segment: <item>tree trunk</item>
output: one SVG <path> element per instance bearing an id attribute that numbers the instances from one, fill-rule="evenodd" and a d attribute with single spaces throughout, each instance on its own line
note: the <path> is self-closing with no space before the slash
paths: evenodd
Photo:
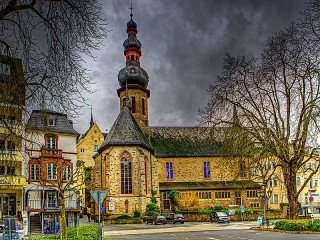
<path id="1" fill-rule="evenodd" d="M 59 194 L 59 198 L 61 209 L 61 223 L 60 234 L 63 239 L 66 239 L 67 235 L 67 231 L 66 216 L 65 203 L 64 194 L 62 193 Z"/>
<path id="2" fill-rule="evenodd" d="M 286 189 L 289 207 L 288 210 L 288 216 L 286 216 L 290 219 L 297 219 L 298 217 L 298 199 L 296 185 L 296 173 L 289 167 L 286 168 L 288 169 L 283 169 Z"/>

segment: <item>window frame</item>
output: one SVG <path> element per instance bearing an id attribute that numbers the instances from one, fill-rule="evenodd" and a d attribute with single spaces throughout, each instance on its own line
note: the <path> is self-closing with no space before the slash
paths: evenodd
<path id="1" fill-rule="evenodd" d="M 45 135 L 45 148 L 50 149 L 58 149 L 58 139 L 56 135 L 48 134 L 50 135 Z"/>
<path id="2" fill-rule="evenodd" d="M 47 120 L 47 126 L 54 127 L 56 124 L 56 118 L 50 117 L 48 117 Z"/>
<path id="3" fill-rule="evenodd" d="M 211 170 L 210 161 L 204 161 L 203 164 L 203 174 L 205 179 L 211 179 Z"/>
<path id="4" fill-rule="evenodd" d="M 72 175 L 72 174 L 71 170 L 72 172 L 71 166 L 67 165 L 68 166 L 63 166 L 63 181 L 69 181 Z"/>
<path id="5" fill-rule="evenodd" d="M 121 194 L 131 194 L 133 193 L 132 170 L 132 162 L 130 154 L 126 152 L 125 152 L 121 155 L 120 166 L 120 179 L 121 187 L 120 185 L 121 190 Z"/>
<path id="6" fill-rule="evenodd" d="M 171 162 L 166 162 L 166 179 L 168 180 L 172 180 L 173 178 L 173 163 Z"/>
<path id="7" fill-rule="evenodd" d="M 46 168 L 47 166 L 46 170 L 47 168 L 47 180 L 48 180 L 52 181 L 57 180 L 57 164 L 55 163 L 49 162 L 51 163 L 47 163 Z"/>
<path id="8" fill-rule="evenodd" d="M 35 163 L 31 163 L 33 164 L 30 164 L 30 170 L 29 172 L 30 176 L 30 180 L 35 181 L 39 181 L 40 179 L 40 164 Z"/>

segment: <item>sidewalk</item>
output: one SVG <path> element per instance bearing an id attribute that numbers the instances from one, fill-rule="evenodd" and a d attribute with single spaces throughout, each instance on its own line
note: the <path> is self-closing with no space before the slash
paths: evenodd
<path id="1" fill-rule="evenodd" d="M 88 220 L 87 215 L 83 215 L 83 218 L 79 218 L 79 226 L 87 226 L 94 225 L 98 226 L 98 222 L 93 222 L 95 221 L 91 219 L 91 220 L 89 223 Z"/>

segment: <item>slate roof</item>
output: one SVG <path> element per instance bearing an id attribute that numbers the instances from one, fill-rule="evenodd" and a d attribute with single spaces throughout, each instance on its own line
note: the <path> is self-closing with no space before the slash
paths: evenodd
<path id="1" fill-rule="evenodd" d="M 113 125 L 111 129 L 98 151 L 101 152 L 105 147 L 110 146 L 119 145 L 117 146 L 124 145 L 136 145 L 145 147 L 153 152 L 153 148 L 149 142 L 147 138 L 132 115 L 128 107 L 124 106 L 118 116 Z"/>
<path id="2" fill-rule="evenodd" d="M 216 136 L 214 132 L 214 128 L 202 127 L 150 127 L 142 129 L 149 139 L 151 144 L 154 148 L 156 157 L 184 157 L 219 156 L 219 147 L 222 145 L 216 140 Z"/>
<path id="3" fill-rule="evenodd" d="M 261 187 L 260 185 L 250 180 L 243 180 L 241 181 L 210 181 L 188 182 L 160 182 L 159 185 L 161 191 L 172 190 L 218 190 L 239 189 L 260 189 Z"/>
<path id="4" fill-rule="evenodd" d="M 26 128 L 28 130 L 35 130 L 48 131 L 62 133 L 74 134 L 79 135 L 79 133 L 78 132 L 74 130 L 72 123 L 68 120 L 67 115 L 62 113 L 46 110 L 33 110 L 29 119 L 27 123 Z M 48 126 L 47 121 L 48 118 L 52 118 L 56 120 L 54 126 Z"/>

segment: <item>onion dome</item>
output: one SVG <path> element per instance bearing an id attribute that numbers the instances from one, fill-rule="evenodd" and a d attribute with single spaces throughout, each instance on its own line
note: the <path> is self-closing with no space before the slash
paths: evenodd
<path id="1" fill-rule="evenodd" d="M 133 84 L 142 86 L 146 88 L 148 84 L 149 80 L 149 76 L 148 76 L 147 72 L 138 65 L 133 62 L 129 65 L 128 65 L 120 70 L 118 75 L 118 79 L 120 87 L 122 87 L 126 86 L 126 82 L 128 85 Z"/>
<path id="2" fill-rule="evenodd" d="M 123 47 L 126 49 L 132 47 L 138 48 L 140 50 L 142 45 L 140 41 L 136 38 L 132 37 L 127 39 L 126 39 L 123 44 Z"/>
<path id="3" fill-rule="evenodd" d="M 133 21 L 132 17 L 132 13 L 131 15 L 130 13 L 131 19 L 127 24 L 127 28 L 135 28 L 136 29 L 137 28 L 137 24 Z"/>

